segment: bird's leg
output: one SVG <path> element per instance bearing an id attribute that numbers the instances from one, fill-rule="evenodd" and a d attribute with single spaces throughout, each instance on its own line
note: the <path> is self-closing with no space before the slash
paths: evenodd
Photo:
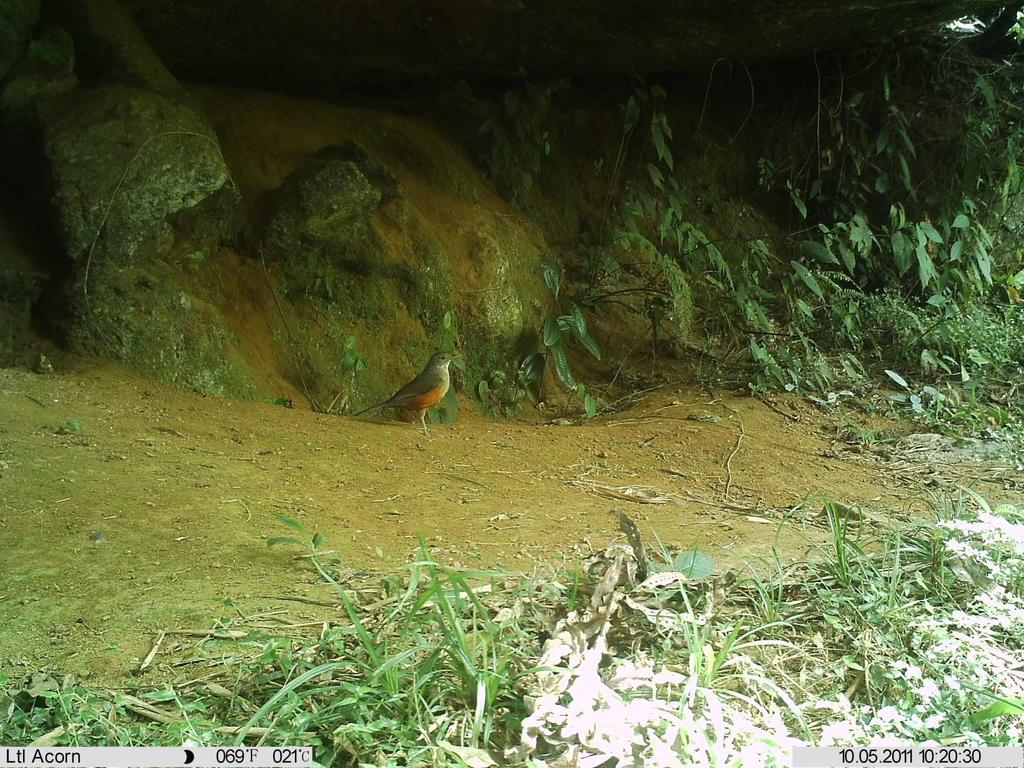
<path id="1" fill-rule="evenodd" d="M 420 419 L 423 429 L 424 435 L 429 437 L 429 431 L 427 428 L 425 421 L 425 417 L 426 409 L 421 409 L 423 410 L 419 410 L 419 415 Z"/>

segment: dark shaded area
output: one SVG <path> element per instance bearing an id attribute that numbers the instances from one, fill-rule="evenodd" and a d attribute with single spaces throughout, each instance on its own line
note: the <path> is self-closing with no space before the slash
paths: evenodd
<path id="1" fill-rule="evenodd" d="M 861 45 L 963 16 L 997 11 L 1005 4 L 999 0 L 910 0 L 898 3 L 876 3 L 791 0 L 769 3 L 746 0 L 694 0 L 672 3 L 611 2 L 599 0 L 554 3 L 531 0 L 496 0 L 489 2 L 447 0 L 382 2 L 373 0 L 299 2 L 279 0 L 126 0 L 125 4 L 165 64 L 181 79 L 215 82 L 230 82 L 301 91 L 334 91 L 354 86 L 430 79 L 547 78 L 570 75 L 617 76 L 702 68 L 723 57 L 752 61 L 800 56 L 839 47 Z"/>

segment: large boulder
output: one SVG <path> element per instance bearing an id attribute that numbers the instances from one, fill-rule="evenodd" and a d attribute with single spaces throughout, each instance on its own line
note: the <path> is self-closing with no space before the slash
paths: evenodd
<path id="1" fill-rule="evenodd" d="M 359 340 L 360 349 L 373 361 L 373 375 L 360 378 L 348 391 L 354 403 L 384 398 L 410 369 L 430 355 L 442 334 L 445 313 L 451 305 L 452 287 L 446 255 L 414 208 L 408 204 L 401 186 L 387 168 L 354 142 L 322 148 L 310 156 L 267 197 L 257 248 L 279 277 L 284 297 L 305 319 L 301 340 L 290 339 L 302 363 L 305 382 L 315 400 L 330 402 L 340 382 L 352 377 L 346 367 L 346 345 L 351 337 Z"/>
<path id="2" fill-rule="evenodd" d="M 120 360 L 151 376 L 216 394 L 250 395 L 252 388 L 234 368 L 225 350 L 232 340 L 216 309 L 205 307 L 182 288 L 183 276 L 173 260 L 186 253 L 212 248 L 231 225 L 238 196 L 214 135 L 202 115 L 153 91 L 118 85 L 104 85 L 48 100 L 40 106 L 44 152 L 52 177 L 52 210 L 63 250 L 71 263 L 67 339 L 72 348 Z"/>
<path id="3" fill-rule="evenodd" d="M 153 92 L 119 85 L 80 90 L 45 104 L 41 110 L 44 150 L 53 175 L 53 199 L 59 232 L 68 257 L 81 266 L 83 281 L 89 269 L 100 265 L 124 266 L 141 263 L 171 252 L 178 238 L 216 236 L 228 223 L 237 194 L 216 139 L 203 116 Z M 186 218 L 191 226 L 179 226 Z"/>
<path id="4" fill-rule="evenodd" d="M 371 217 L 381 203 L 401 196 L 398 184 L 388 171 L 357 145 L 349 143 L 325 148 L 314 154 L 273 193 L 267 207 L 269 212 L 263 229 L 262 242 L 268 260 L 283 262 L 288 292 L 304 290 L 333 298 L 339 272 L 362 274 L 381 270 L 387 263 L 385 247 Z"/>

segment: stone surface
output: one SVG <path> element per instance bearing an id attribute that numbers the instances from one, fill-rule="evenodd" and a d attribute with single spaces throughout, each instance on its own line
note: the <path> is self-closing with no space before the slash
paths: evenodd
<path id="1" fill-rule="evenodd" d="M 71 348 L 117 359 L 151 376 L 213 394 L 246 394 L 252 391 L 226 354 L 232 338 L 217 310 L 195 302 L 181 286 L 184 277 L 170 258 L 211 245 L 229 228 L 237 195 L 211 130 L 201 115 L 153 91 L 108 84 L 46 101 L 41 110 L 44 152 L 52 177 L 52 203 L 62 247 L 72 265 L 67 297 L 71 308 L 66 335 Z"/>
<path id="2" fill-rule="evenodd" d="M 909 0 L 897 3 L 865 3 L 852 0 L 787 0 L 769 3 L 757 0 L 685 0 L 673 3 L 595 0 L 555 3 L 532 0 L 492 0 L 470 4 L 456 0 L 354 0 L 332 3 L 307 3 L 294 0 L 251 0 L 244 4 L 244 23 L 240 23 L 240 4 L 226 0 L 124 0 L 141 28 L 169 68 L 184 79 L 307 89 L 313 87 L 325 89 L 372 83 L 462 77 L 469 79 L 645 74 L 707 67 L 721 57 L 742 58 L 745 62 L 801 56 L 838 47 L 866 44 L 908 30 L 1002 7 L 1004 0 Z"/>
<path id="3" fill-rule="evenodd" d="M 142 262 L 170 251 L 175 241 L 174 220 L 217 196 L 230 201 L 236 194 L 212 132 L 202 116 L 150 91 L 120 86 L 106 86 L 80 91 L 48 102 L 42 112 L 44 151 L 53 176 L 53 201 L 64 248 L 71 261 L 125 265 Z M 212 230 L 226 223 L 227 214 L 211 225 Z"/>
<path id="4" fill-rule="evenodd" d="M 267 260 L 282 263 L 288 291 L 306 290 L 333 298 L 339 281 L 346 282 L 341 273 L 365 273 L 382 270 L 386 260 L 385 249 L 372 221 L 372 214 L 385 198 L 398 197 L 398 184 L 386 169 L 354 143 L 324 148 L 312 156 L 272 194 L 268 206 L 270 211 L 263 232 L 262 241 Z"/>

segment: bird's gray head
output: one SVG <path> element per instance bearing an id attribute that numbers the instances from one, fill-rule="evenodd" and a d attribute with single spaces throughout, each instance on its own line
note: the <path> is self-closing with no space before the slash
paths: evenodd
<path id="1" fill-rule="evenodd" d="M 462 356 L 456 352 L 441 351 L 434 354 L 428 364 L 428 368 L 436 370 L 446 369 L 451 362 Z"/>

